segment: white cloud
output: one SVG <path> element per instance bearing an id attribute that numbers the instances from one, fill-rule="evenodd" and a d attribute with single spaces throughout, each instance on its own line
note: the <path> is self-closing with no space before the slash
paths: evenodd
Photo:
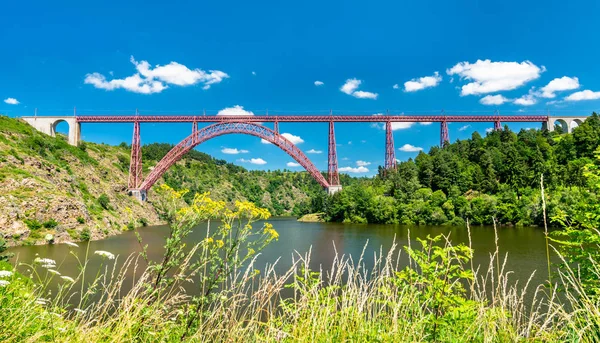
<path id="1" fill-rule="evenodd" d="M 458 75 L 461 79 L 473 81 L 462 86 L 461 91 L 461 96 L 483 94 L 511 90 L 515 89 L 522 86 L 528 82 L 536 79 L 540 77 L 541 73 L 545 71 L 545 67 L 539 67 L 529 61 L 517 62 L 493 62 L 489 60 L 478 60 L 474 63 L 465 62 L 461 62 L 446 71 L 448 75 Z"/>
<path id="2" fill-rule="evenodd" d="M 354 97 L 362 99 L 377 99 L 378 95 L 379 94 L 365 91 L 357 91 L 358 87 L 361 85 L 362 81 L 355 78 L 351 79 L 347 79 L 344 85 L 340 89 L 343 93 L 354 96 Z"/>
<path id="3" fill-rule="evenodd" d="M 410 144 L 406 144 L 399 148 L 400 151 L 407 152 L 416 152 L 424 150 L 422 149 L 424 148 L 414 146 Z"/>
<path id="4" fill-rule="evenodd" d="M 340 173 L 341 172 L 354 173 L 365 173 L 369 172 L 369 169 L 363 166 L 359 166 L 361 167 L 352 168 L 354 167 L 345 167 L 339 168 Z"/>
<path id="5" fill-rule="evenodd" d="M 289 167 L 297 167 L 302 166 L 298 163 L 292 162 L 288 162 L 286 165 Z"/>
<path id="6" fill-rule="evenodd" d="M 497 95 L 488 95 L 480 99 L 479 103 L 486 105 L 500 105 L 506 102 L 510 101 L 511 100 L 499 94 Z"/>
<path id="7" fill-rule="evenodd" d="M 247 153 L 250 151 L 246 150 L 239 150 L 236 148 L 223 148 L 221 151 L 222 153 L 227 154 L 234 154 Z"/>
<path id="8" fill-rule="evenodd" d="M 519 98 L 514 100 L 514 104 L 525 106 L 529 106 L 533 105 L 537 103 L 537 99 L 536 99 L 534 94 L 530 92 L 529 94 L 526 94 Z"/>
<path id="9" fill-rule="evenodd" d="M 487 128 L 485 131 L 488 133 L 492 132 L 494 129 L 492 128 Z"/>
<path id="10" fill-rule="evenodd" d="M 431 122 L 419 122 L 420 125 L 424 125 L 425 126 L 430 125 L 433 123 Z"/>
<path id="11" fill-rule="evenodd" d="M 135 93 L 148 94 L 159 93 L 168 88 L 168 86 L 159 81 L 151 80 L 143 78 L 137 73 L 124 79 L 115 79 L 108 81 L 104 75 L 97 73 L 86 74 L 86 76 L 83 83 L 92 85 L 96 88 L 110 91 L 121 88 Z"/>
<path id="12" fill-rule="evenodd" d="M 294 144 L 300 144 L 304 142 L 304 141 L 301 137 L 288 133 L 282 133 L 281 135 L 290 141 Z M 271 144 L 270 142 L 266 140 L 261 138 L 261 143 L 266 144 Z"/>
<path id="13" fill-rule="evenodd" d="M 350 159 L 348 157 L 344 157 L 343 156 L 342 160 L 346 161 Z"/>
<path id="14" fill-rule="evenodd" d="M 471 125 L 465 125 L 461 127 L 457 130 L 460 131 L 464 131 L 471 127 Z"/>
<path id="15" fill-rule="evenodd" d="M 323 152 L 320 150 L 311 149 L 306 152 L 309 154 L 320 154 Z"/>
<path id="16" fill-rule="evenodd" d="M 204 84 L 203 89 L 208 89 L 214 84 L 222 82 L 226 78 L 230 76 L 224 72 L 217 70 L 210 70 L 207 72 L 198 68 L 191 70 L 186 66 L 175 62 L 171 62 L 166 65 L 156 65 L 153 69 L 148 61 L 136 61 L 132 55 L 129 61 L 136 66 L 137 73 L 122 79 L 113 79 L 108 81 L 104 75 L 96 72 L 87 74 L 84 80 L 84 84 L 90 84 L 97 88 L 107 90 L 112 90 L 121 88 L 132 92 L 144 94 L 160 93 L 170 85 L 187 86 L 198 84 Z"/>
<path id="17" fill-rule="evenodd" d="M 266 161 L 261 158 L 251 158 L 250 160 L 242 159 L 238 159 L 239 162 L 255 164 L 256 165 L 263 165 L 267 163 Z"/>
<path id="18" fill-rule="evenodd" d="M 8 98 L 3 101 L 7 104 L 14 105 L 18 105 L 20 103 L 17 99 L 13 98 Z"/>
<path id="19" fill-rule="evenodd" d="M 442 78 L 437 71 L 431 76 L 427 76 L 413 79 L 404 83 L 404 92 L 413 92 L 422 90 L 428 88 L 432 87 L 436 87 L 442 80 Z"/>
<path id="20" fill-rule="evenodd" d="M 320 86 L 324 85 L 324 82 L 318 80 L 314 82 L 315 87 L 316 86 Z"/>
<path id="21" fill-rule="evenodd" d="M 362 81 L 355 78 L 351 79 L 346 80 L 346 83 L 339 89 L 344 93 L 350 95 L 357 89 L 362 82 Z"/>
<path id="22" fill-rule="evenodd" d="M 397 84 L 395 84 L 391 87 L 394 89 L 399 89 L 399 85 Z"/>
<path id="23" fill-rule="evenodd" d="M 564 99 L 567 101 L 576 101 L 589 100 L 593 100 L 600 99 L 600 91 L 596 92 L 589 90 L 584 90 L 582 91 L 576 92 L 572 94 L 571 94 Z"/>
<path id="24" fill-rule="evenodd" d="M 572 77 L 563 76 L 562 78 L 556 78 L 551 81 L 545 86 L 541 88 L 541 92 L 542 92 L 540 96 L 546 98 L 552 98 L 556 97 L 555 92 L 562 91 L 578 89 L 580 85 L 577 77 L 570 78 Z"/>
<path id="25" fill-rule="evenodd" d="M 224 116 L 253 116 L 254 114 L 253 112 L 244 110 L 243 106 L 238 105 L 234 105 L 236 106 L 225 108 L 223 109 L 218 112 L 217 115 Z"/>
<path id="26" fill-rule="evenodd" d="M 304 141 L 300 136 L 296 136 L 292 134 L 288 133 L 282 133 L 281 135 L 290 141 L 294 144 L 300 144 L 304 142 Z"/>
<path id="27" fill-rule="evenodd" d="M 357 98 L 364 99 L 377 99 L 378 95 L 379 94 L 375 93 L 364 91 L 356 91 L 351 95 Z"/>
<path id="28" fill-rule="evenodd" d="M 255 76 L 256 76 L 256 72 L 254 71 L 252 71 L 252 75 Z"/>
<path id="29" fill-rule="evenodd" d="M 359 160 L 357 161 L 356 162 L 357 166 L 361 167 L 370 165 L 371 163 L 372 162 L 361 161 L 363 160 Z"/>

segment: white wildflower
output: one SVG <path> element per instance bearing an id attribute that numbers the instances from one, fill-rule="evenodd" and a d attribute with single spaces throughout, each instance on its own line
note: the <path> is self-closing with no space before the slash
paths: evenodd
<path id="1" fill-rule="evenodd" d="M 70 242 L 65 242 L 65 244 L 71 247 L 79 247 L 76 243 Z"/>
<path id="2" fill-rule="evenodd" d="M 34 302 L 37 304 L 42 305 L 46 305 L 47 301 L 47 300 L 43 298 L 39 298 Z"/>
<path id="3" fill-rule="evenodd" d="M 35 264 L 36 263 L 44 265 L 56 265 L 56 263 L 54 260 L 47 258 L 39 258 L 39 257 L 34 260 Z"/>
<path id="4" fill-rule="evenodd" d="M 110 260 L 113 260 L 115 257 L 115 255 L 107 251 L 99 250 L 97 251 L 94 252 L 94 253 Z"/>
<path id="5" fill-rule="evenodd" d="M 13 272 L 11 271 L 4 270 L 0 270 L 0 278 L 8 278 L 12 276 Z"/>
<path id="6" fill-rule="evenodd" d="M 75 281 L 74 279 L 68 276 L 61 276 L 62 279 L 71 283 L 74 283 Z"/>
<path id="7" fill-rule="evenodd" d="M 76 308 L 73 310 L 77 313 L 81 314 L 85 314 L 86 312 L 87 311 L 77 308 Z"/>
<path id="8" fill-rule="evenodd" d="M 66 332 L 67 331 L 66 328 L 62 327 L 58 327 L 57 330 L 62 333 Z"/>
<path id="9" fill-rule="evenodd" d="M 5 280 L 0 280 L 0 287 L 4 287 L 10 284 L 10 282 Z"/>
<path id="10" fill-rule="evenodd" d="M 44 268 L 49 269 L 57 267 L 55 265 L 49 264 L 45 264 L 40 267 Z"/>
<path id="11" fill-rule="evenodd" d="M 60 272 L 59 272 L 56 270 L 52 269 L 48 269 L 48 273 L 49 272 L 56 275 L 61 275 Z"/>

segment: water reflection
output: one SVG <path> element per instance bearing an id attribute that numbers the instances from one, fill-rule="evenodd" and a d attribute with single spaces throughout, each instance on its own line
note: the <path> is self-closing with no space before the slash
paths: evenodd
<path id="1" fill-rule="evenodd" d="M 463 243 L 469 245 L 469 238 L 466 228 L 443 226 L 424 226 L 412 227 L 397 225 L 353 224 L 331 223 L 306 223 L 298 222 L 293 218 L 272 218 L 271 222 L 280 235 L 279 241 L 273 243 L 264 250 L 257 260 L 257 266 L 260 270 L 268 263 L 272 263 L 281 257 L 275 269 L 280 274 L 289 269 L 292 264 L 293 255 L 306 253 L 312 248 L 310 268 L 317 270 L 322 267 L 325 271 L 329 269 L 336 253 L 350 255 L 356 262 L 368 241 L 365 253 L 365 263 L 368 268 L 372 267 L 374 253 L 379 254 L 380 246 L 385 255 L 395 241 L 401 246 L 407 245 L 409 233 L 413 247 L 419 245 L 415 238 L 424 238 L 428 235 L 448 234 L 454 244 Z M 88 272 L 90 277 L 95 275 L 103 260 L 92 252 L 98 250 L 105 250 L 120 256 L 118 263 L 122 263 L 127 256 L 142 249 L 133 232 L 125 232 L 123 234 L 87 244 L 81 242 L 79 248 L 71 248 L 66 245 L 28 246 L 10 248 L 15 255 L 12 261 L 31 263 L 37 256 L 54 259 L 57 263 L 59 271 L 64 275 L 75 277 L 78 272 L 78 261 L 69 254 L 70 250 L 82 257 L 88 250 L 91 258 Z M 546 266 L 544 233 L 542 229 L 532 227 L 516 228 L 503 227 L 498 229 L 498 242 L 501 256 L 508 254 L 507 270 L 512 271 L 514 279 L 527 280 L 533 271 L 538 270 L 532 284 L 544 283 Z M 478 227 L 471 228 L 471 242 L 475 251 L 474 264 L 487 268 L 490 254 L 495 251 L 495 235 L 492 227 Z M 164 243 L 168 230 L 163 226 L 139 228 L 144 245 L 148 245 L 148 258 L 158 262 L 162 256 Z M 187 240 L 188 246 L 203 239 L 206 233 L 206 224 L 195 229 Z M 405 265 L 406 255 L 402 251 L 401 265 Z"/>

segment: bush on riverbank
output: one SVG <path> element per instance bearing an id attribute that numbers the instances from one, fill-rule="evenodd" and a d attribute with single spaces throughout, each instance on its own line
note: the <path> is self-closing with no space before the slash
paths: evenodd
<path id="1" fill-rule="evenodd" d="M 255 220 L 268 218 L 270 213 L 249 203 L 238 202 L 230 209 L 225 203 L 211 200 L 206 194 L 195 195 L 190 205 L 184 204 L 185 191 L 179 192 L 162 185 L 163 201 L 158 206 L 164 219 L 171 224 L 162 261 L 149 261 L 144 253 L 127 257 L 118 268 L 116 256 L 107 251 L 86 252 L 84 257 L 73 253 L 81 269 L 78 273 L 60 270 L 55 261 L 40 257 L 32 263 L 22 266 L 27 277 L 20 275 L 10 265 L 0 265 L 0 340 L 7 342 L 63 341 L 68 342 L 136 342 L 246 342 L 255 341 L 278 342 L 420 342 L 560 341 L 591 342 L 600 340 L 600 299 L 589 294 L 576 271 L 566 264 L 551 287 L 531 284 L 525 280 L 513 280 L 498 249 L 490 257 L 489 268 L 472 265 L 472 247 L 452 244 L 448 237 L 439 236 L 420 241 L 419 246 L 393 247 L 385 254 L 376 254 L 373 269 L 365 270 L 364 256 L 335 256 L 327 272 L 310 270 L 310 253 L 296 256 L 292 269 L 277 274 L 273 264 L 258 272 L 254 262 L 259 251 L 278 237 L 277 233 L 270 224 L 256 225 Z M 182 241 L 201 220 L 211 220 L 205 240 L 187 249 Z M 85 270 L 91 258 L 103 260 L 94 279 L 84 279 Z M 600 262 L 591 258 L 593 276 L 599 279 Z M 137 268 L 145 270 L 132 281 L 126 277 Z M 50 282 L 57 282 L 59 288 L 50 294 Z M 564 289 L 560 301 L 556 289 Z M 214 219 L 219 219 L 221 224 L 214 228 Z M 400 267 L 400 261 L 407 261 L 407 267 Z"/>

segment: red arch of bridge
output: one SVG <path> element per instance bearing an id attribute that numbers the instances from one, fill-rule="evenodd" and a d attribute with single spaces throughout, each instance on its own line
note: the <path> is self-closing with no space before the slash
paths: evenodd
<path id="1" fill-rule="evenodd" d="M 290 141 L 276 132 L 264 126 L 253 123 L 225 122 L 211 125 L 194 132 L 182 141 L 167 153 L 155 167 L 140 186 L 140 190 L 149 190 L 153 185 L 170 167 L 184 156 L 188 152 L 201 143 L 215 137 L 223 135 L 239 133 L 252 135 L 264 139 L 280 148 L 293 158 L 309 172 L 316 180 L 320 184 L 327 189 L 330 185 L 312 162 L 308 158 L 303 152 Z"/>

